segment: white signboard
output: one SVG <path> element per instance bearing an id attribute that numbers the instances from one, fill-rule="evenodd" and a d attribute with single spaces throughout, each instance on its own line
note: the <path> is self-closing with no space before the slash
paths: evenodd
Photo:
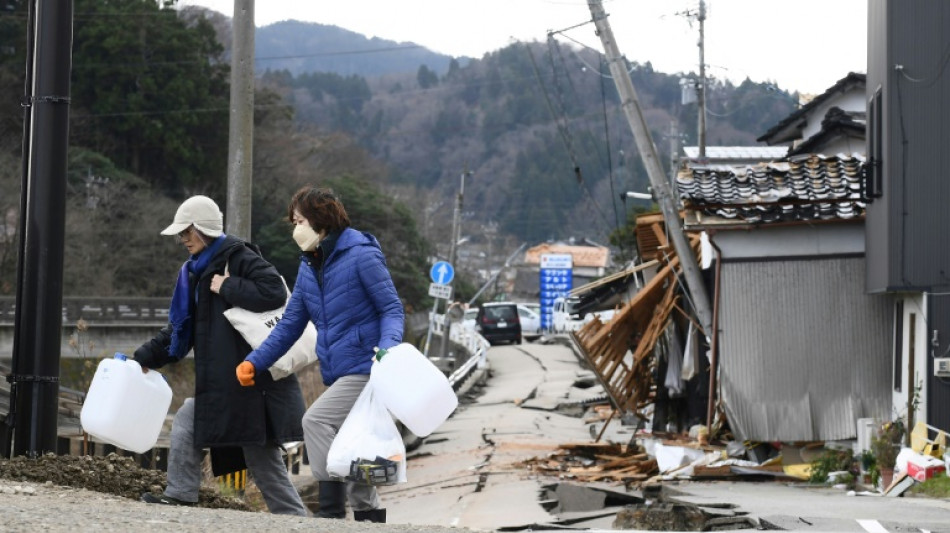
<path id="1" fill-rule="evenodd" d="M 452 294 L 452 286 L 448 285 L 435 283 L 431 283 L 428 294 L 433 297 L 447 300 L 451 298 Z"/>
<path id="2" fill-rule="evenodd" d="M 540 258 L 540 269 L 571 269 L 573 266 L 573 259 L 571 254 L 542 254 Z"/>

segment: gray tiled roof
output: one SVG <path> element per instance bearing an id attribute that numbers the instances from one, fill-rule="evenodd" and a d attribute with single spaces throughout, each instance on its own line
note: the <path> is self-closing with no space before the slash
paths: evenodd
<path id="1" fill-rule="evenodd" d="M 857 155 L 828 156 L 812 154 L 782 162 L 765 163 L 743 168 L 723 166 L 689 166 L 681 169 L 676 178 L 677 190 L 687 209 L 701 212 L 706 217 L 713 217 L 747 224 L 786 221 L 848 219 L 864 215 L 865 205 L 862 199 L 862 186 L 865 174 L 864 158 Z"/>

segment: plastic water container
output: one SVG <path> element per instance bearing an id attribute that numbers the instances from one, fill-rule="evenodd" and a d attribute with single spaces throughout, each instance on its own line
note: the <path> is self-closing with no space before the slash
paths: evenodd
<path id="1" fill-rule="evenodd" d="M 403 343 L 384 351 L 377 352 L 377 362 L 373 364 L 371 371 L 370 384 L 387 409 L 414 434 L 421 437 L 428 436 L 452 414 L 458 405 L 458 399 L 447 378 L 439 369 L 411 344 Z"/>
<path id="2" fill-rule="evenodd" d="M 116 353 L 114 358 L 101 360 L 93 378 L 80 414 L 81 425 L 87 433 L 119 448 L 137 453 L 143 453 L 154 447 L 160 433 L 171 403 L 172 392 L 161 373 L 151 370 L 144 374 L 141 366 L 121 353 Z"/>

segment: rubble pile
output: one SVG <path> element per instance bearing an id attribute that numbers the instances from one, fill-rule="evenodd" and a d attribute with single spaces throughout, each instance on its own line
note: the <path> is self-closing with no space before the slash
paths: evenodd
<path id="1" fill-rule="evenodd" d="M 143 492 L 153 491 L 162 492 L 166 483 L 166 474 L 162 471 L 142 468 L 130 457 L 120 456 L 114 453 L 104 456 L 82 456 L 56 455 L 51 453 L 35 458 L 20 456 L 9 459 L 0 459 L 0 479 L 23 482 L 44 483 L 85 489 L 138 500 Z M 214 488 L 202 486 L 199 493 L 198 507 L 250 510 L 244 502 L 236 498 L 220 495 Z"/>
<path id="2" fill-rule="evenodd" d="M 596 481 L 621 483 L 625 485 L 638 484 L 658 473 L 657 460 L 648 456 L 642 448 L 614 443 L 595 443 L 570 443 L 560 444 L 557 451 L 545 457 L 537 457 L 521 462 L 522 466 L 536 473 L 585 482 L 592 482 Z"/>

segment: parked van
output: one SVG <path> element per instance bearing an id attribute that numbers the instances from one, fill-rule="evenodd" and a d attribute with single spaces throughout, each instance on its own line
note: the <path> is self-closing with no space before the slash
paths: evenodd
<path id="1" fill-rule="evenodd" d="M 518 344 L 522 344 L 522 331 L 517 306 L 514 302 L 490 302 L 482 305 L 478 310 L 475 321 L 476 327 L 481 335 L 492 345 L 502 341 Z"/>
<path id="2" fill-rule="evenodd" d="M 579 303 L 579 299 L 570 297 L 560 297 L 555 299 L 552 308 L 552 327 L 555 333 L 560 333 L 578 330 L 584 323 L 583 319 L 576 310 L 576 307 Z"/>
<path id="3" fill-rule="evenodd" d="M 596 316 L 604 323 L 609 322 L 615 314 L 614 310 L 606 310 L 586 313 L 583 318 L 577 310 L 579 299 L 575 297 L 555 299 L 552 310 L 552 327 L 555 333 L 561 333 L 565 332 L 576 331 L 589 322 Z"/>

